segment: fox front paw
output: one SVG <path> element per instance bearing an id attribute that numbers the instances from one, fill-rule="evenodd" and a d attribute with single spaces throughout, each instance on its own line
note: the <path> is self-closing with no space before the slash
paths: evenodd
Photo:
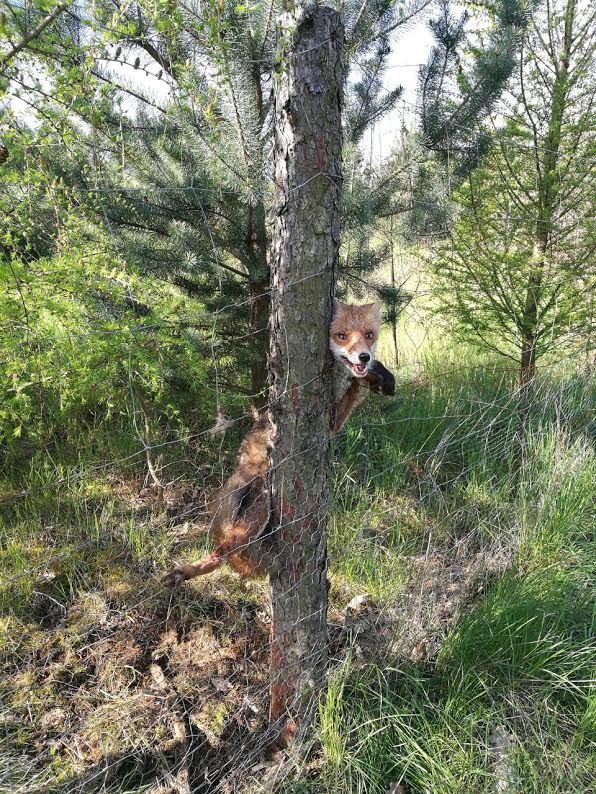
<path id="1" fill-rule="evenodd" d="M 183 567 L 179 567 L 174 569 L 163 576 L 161 580 L 162 584 L 173 589 L 181 587 L 187 578 Z"/>
<path id="2" fill-rule="evenodd" d="M 376 393 L 391 396 L 395 395 L 395 379 L 392 373 L 384 367 L 381 362 L 374 360 L 369 366 L 368 372 L 365 378 L 369 385 L 370 390 Z"/>

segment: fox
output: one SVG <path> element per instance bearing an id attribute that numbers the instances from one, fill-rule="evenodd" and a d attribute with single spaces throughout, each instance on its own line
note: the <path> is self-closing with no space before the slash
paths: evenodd
<path id="1" fill-rule="evenodd" d="M 215 497 L 211 508 L 210 535 L 213 551 L 200 561 L 178 566 L 164 576 L 162 581 L 168 587 L 180 587 L 184 581 L 212 572 L 225 563 L 243 578 L 262 578 L 273 570 L 274 560 L 269 558 L 264 540 L 270 527 L 270 509 L 268 489 L 269 451 L 271 447 L 271 428 L 267 412 L 258 413 L 255 408 L 253 412 L 253 427 L 240 445 L 236 468 Z M 334 399 L 330 428 L 332 435 L 339 432 L 353 412 L 371 392 L 392 396 L 395 392 L 395 377 L 375 357 L 381 324 L 381 306 L 379 302 L 361 305 L 348 304 L 335 300 L 333 317 L 330 327 L 329 346 L 334 358 L 333 371 Z"/>
<path id="2" fill-rule="evenodd" d="M 334 390 L 334 403 L 332 412 L 331 427 L 332 434 L 336 434 L 341 430 L 352 413 L 367 397 L 371 392 L 393 396 L 395 392 L 395 377 L 375 357 L 380 331 L 382 316 L 382 304 L 378 302 L 361 305 L 347 304 L 335 299 L 334 304 L 334 313 L 330 328 L 330 347 L 335 363 L 333 376 Z"/>

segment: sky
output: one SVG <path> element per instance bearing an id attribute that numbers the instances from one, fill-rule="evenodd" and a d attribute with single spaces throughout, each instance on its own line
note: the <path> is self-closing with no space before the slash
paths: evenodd
<path id="1" fill-rule="evenodd" d="M 389 152 L 403 121 L 410 127 L 414 125 L 418 83 L 419 65 L 426 63 L 433 41 L 432 33 L 428 27 L 429 14 L 420 16 L 416 24 L 409 26 L 401 33 L 395 32 L 391 38 L 392 50 L 383 82 L 384 88 L 388 91 L 393 90 L 398 85 L 402 85 L 404 90 L 402 98 L 395 110 L 385 116 L 373 129 L 364 145 L 368 156 L 371 153 L 371 141 L 373 162 L 379 163 Z"/>

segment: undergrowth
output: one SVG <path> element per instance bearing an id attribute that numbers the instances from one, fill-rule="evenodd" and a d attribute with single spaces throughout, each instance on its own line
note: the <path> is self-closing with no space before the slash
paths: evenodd
<path id="1" fill-rule="evenodd" d="M 414 384 L 379 425 L 373 419 L 350 428 L 339 464 L 338 509 L 332 524 L 332 547 L 338 572 L 366 586 L 380 604 L 397 595 L 412 574 L 413 562 L 423 556 L 432 577 L 436 574 L 435 555 L 450 554 L 456 575 L 462 551 L 468 564 L 480 550 L 489 564 L 480 570 L 480 584 L 445 626 L 428 624 L 442 635 L 430 652 L 412 653 L 404 642 L 372 664 L 350 656 L 333 678 L 320 712 L 320 733 L 323 749 L 323 769 L 303 778 L 296 791 L 386 792 L 401 783 L 405 792 L 485 792 L 588 793 L 596 780 L 595 729 L 595 591 L 596 573 L 595 516 L 596 457 L 593 445 L 593 381 L 561 368 L 546 374 L 535 385 L 529 415 L 522 414 L 513 377 L 504 377 L 496 367 L 428 379 L 432 386 Z M 366 537 L 361 543 L 364 554 L 354 555 L 358 535 L 369 527 L 383 543 L 371 554 Z M 418 581 L 418 608 L 423 611 L 432 588 Z M 496 574 L 490 565 L 490 557 L 501 560 Z M 412 612 L 405 607 L 398 618 L 407 621 Z"/>
<path id="2" fill-rule="evenodd" d="M 493 361 L 434 342 L 401 370 L 396 400 L 371 399 L 334 444 L 333 502 L 329 534 L 332 659 L 329 690 L 321 703 L 310 758 L 278 785 L 280 791 L 382 793 L 401 783 L 405 792 L 588 792 L 595 778 L 596 700 L 594 689 L 595 476 L 593 376 L 566 365 L 546 367 L 535 383 L 528 410 L 523 410 L 514 372 Z M 155 791 L 158 778 L 167 792 L 182 784 L 176 777 L 184 767 L 196 792 L 234 786 L 256 791 L 265 784 L 242 770 L 256 763 L 257 739 L 266 722 L 267 666 L 266 584 L 241 582 L 226 570 L 191 583 L 173 596 L 159 584 L 159 576 L 175 560 L 201 555 L 206 547 L 206 505 L 232 463 L 246 421 L 240 420 L 223 439 L 205 434 L 216 413 L 197 385 L 192 427 L 152 406 L 155 464 L 166 487 L 158 490 L 147 476 L 145 450 L 134 430 L 132 403 L 109 410 L 68 407 L 68 421 L 42 437 L 19 432 L 6 444 L 1 488 L 0 679 L 4 746 L 0 791 Z M 238 418 L 246 407 L 230 405 Z"/>

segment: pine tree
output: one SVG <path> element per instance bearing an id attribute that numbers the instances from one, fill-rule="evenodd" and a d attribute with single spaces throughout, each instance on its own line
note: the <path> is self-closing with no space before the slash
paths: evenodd
<path id="1" fill-rule="evenodd" d="M 488 31 L 477 42 L 470 36 L 468 23 L 471 14 L 466 10 L 458 16 L 453 15 L 449 0 L 439 0 L 440 14 L 429 23 L 436 39 L 427 63 L 422 69 L 419 77 L 422 115 L 421 130 L 425 146 L 443 157 L 455 159 L 459 173 L 465 173 L 478 163 L 480 155 L 487 150 L 489 138 L 482 122 L 495 106 L 515 68 L 517 50 L 528 19 L 527 4 L 516 0 L 499 0 L 486 6 L 488 13 Z"/>
<path id="2" fill-rule="evenodd" d="M 264 392 L 268 313 L 271 169 L 271 76 L 279 66 L 273 24 L 281 9 L 276 2 L 242 5 L 229 0 L 215 4 L 133 3 L 103 0 L 90 6 L 70 8 L 54 23 L 57 31 L 45 49 L 31 56 L 45 63 L 53 81 L 53 94 L 43 108 L 54 121 L 62 113 L 58 134 L 63 134 L 63 106 L 78 120 L 71 129 L 80 151 L 87 151 L 88 169 L 73 170 L 71 187 L 93 191 L 90 206 L 98 222 L 113 235 L 119 251 L 129 260 L 174 282 L 201 299 L 213 318 L 205 326 L 205 334 L 217 334 L 220 375 L 253 394 Z M 342 6 L 346 25 L 345 71 L 352 76 L 346 87 L 344 119 L 345 161 L 344 241 L 339 286 L 356 292 L 366 286 L 388 250 L 370 245 L 376 223 L 404 211 L 404 187 L 381 171 L 372 174 L 360 160 L 359 146 L 367 129 L 397 105 L 402 88 L 384 89 L 383 76 L 390 52 L 390 33 L 408 23 L 429 1 L 415 0 L 398 5 L 388 0 L 351 0 Z M 441 21 L 433 23 L 439 41 L 423 74 L 423 144 L 441 152 L 447 128 L 449 146 L 462 137 L 462 154 L 469 150 L 466 123 L 490 106 L 508 74 L 511 58 L 499 56 L 500 45 L 514 43 L 520 3 L 503 0 L 498 5 L 496 33 L 476 60 L 479 78 L 446 102 L 443 89 L 451 70 L 438 68 L 442 56 L 450 68 L 458 48 L 465 45 L 465 19 L 458 22 L 455 39 L 447 5 L 443 4 Z M 373 283 L 396 310 L 396 291 Z M 488 61 L 499 63 L 498 73 L 487 68 Z M 28 87 L 39 98 L 42 87 Z M 489 70 L 490 87 L 482 82 Z M 248 383 L 241 375 L 250 370 Z"/>
<path id="3" fill-rule="evenodd" d="M 108 92 L 111 108 L 94 114 L 91 140 L 102 190 L 100 222 L 107 221 L 126 257 L 145 269 L 162 274 L 202 300 L 216 322 L 206 324 L 205 332 L 218 334 L 221 367 L 237 372 L 250 363 L 251 379 L 244 387 L 254 394 L 262 392 L 265 381 L 269 288 L 271 100 L 272 78 L 276 65 L 274 22 L 281 9 L 273 2 L 246 6 L 228 2 L 205 9 L 197 3 L 175 8 L 166 23 L 141 3 L 96 5 L 94 19 L 79 17 L 80 30 L 99 22 L 111 40 L 108 56 L 119 63 L 125 62 L 146 75 L 153 90 L 158 82 L 167 84 L 172 100 L 161 104 L 135 81 L 126 83 L 105 57 L 90 65 L 83 47 L 77 57 L 80 68 Z M 389 0 L 348 4 L 345 10 L 347 25 L 346 53 L 357 79 L 353 82 L 345 113 L 346 138 L 355 148 L 370 123 L 392 110 L 402 92 L 399 86 L 389 92 L 382 91 L 381 78 L 390 52 L 386 33 L 404 24 L 428 2 L 415 0 L 396 9 Z M 64 44 L 63 61 L 73 57 L 73 42 L 85 37 L 79 31 Z M 378 260 L 360 261 L 352 268 L 360 273 L 374 269 Z M 117 97 L 124 94 L 128 100 L 118 108 Z M 134 190 L 119 190 L 122 185 L 134 185 Z M 130 99 L 137 107 L 131 114 Z"/>
<path id="4" fill-rule="evenodd" d="M 498 119 L 505 123 L 498 132 L 495 146 L 482 160 L 482 166 L 469 176 L 457 195 L 461 210 L 450 238 L 431 263 L 437 279 L 437 298 L 442 314 L 453 319 L 459 335 L 519 361 L 521 384 L 527 384 L 534 378 L 537 360 L 549 351 L 568 349 L 591 334 L 589 304 L 594 285 L 594 180 L 588 164 L 594 155 L 593 104 L 596 97 L 592 78 L 594 66 L 594 13 L 589 9 L 581 9 L 576 0 L 558 0 L 535 14 L 518 59 L 519 85 L 499 107 Z"/>

